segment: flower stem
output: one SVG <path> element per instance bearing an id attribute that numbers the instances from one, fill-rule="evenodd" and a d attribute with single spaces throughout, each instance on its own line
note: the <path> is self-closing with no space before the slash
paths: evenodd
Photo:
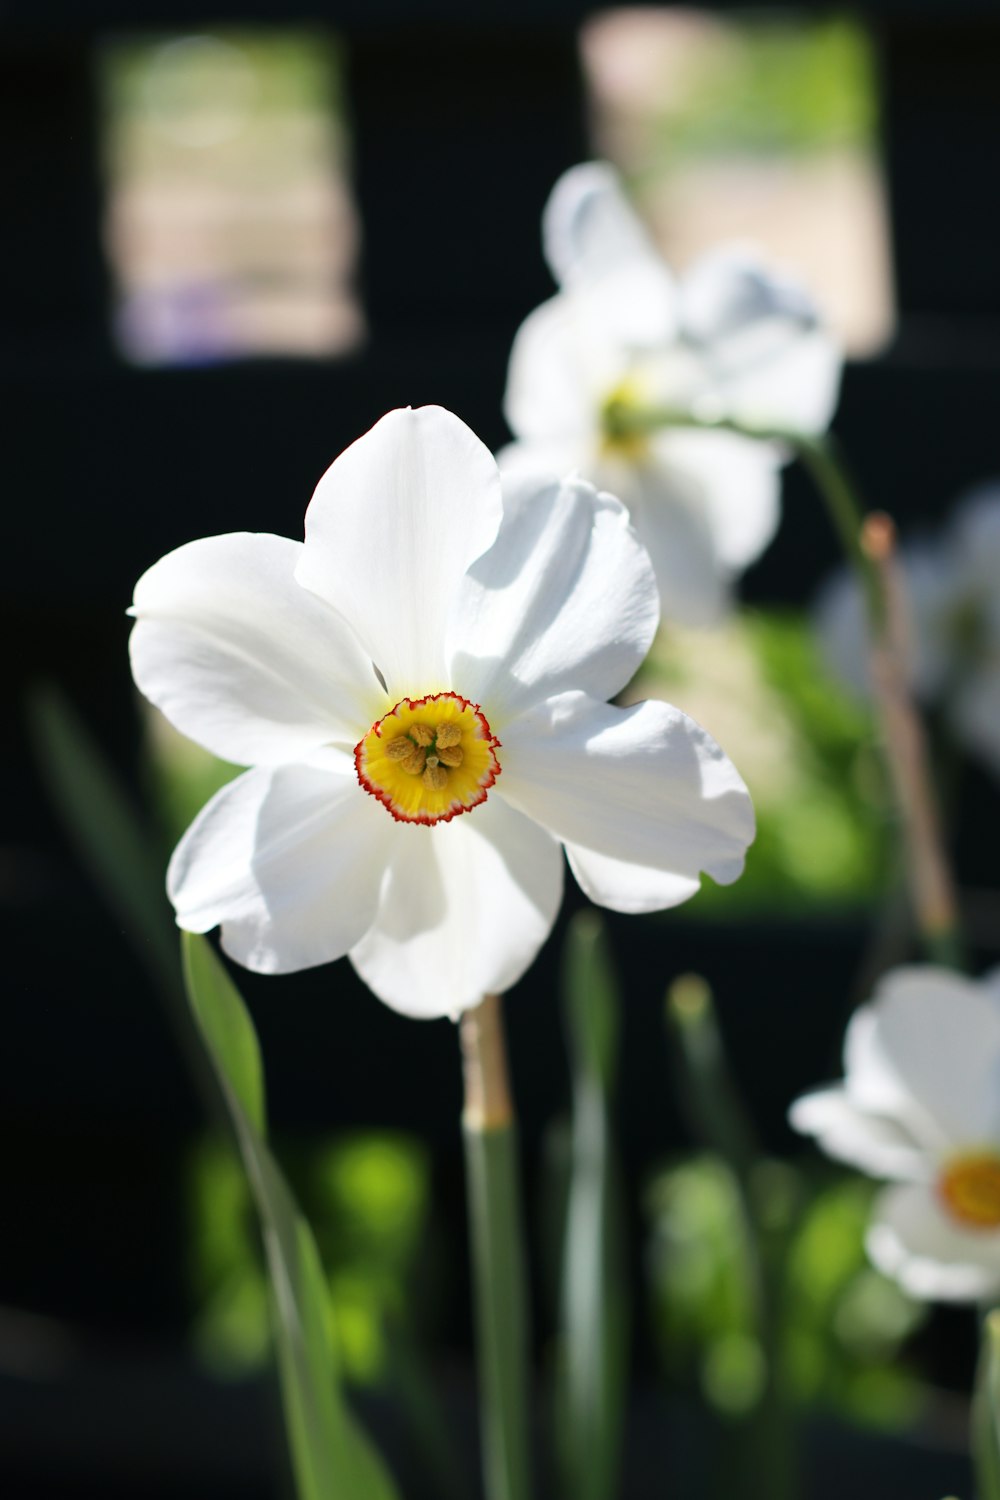
<path id="1" fill-rule="evenodd" d="M 964 964 L 956 893 L 944 849 L 941 825 L 931 778 L 922 723 L 907 683 L 907 612 L 902 580 L 895 562 L 895 529 L 888 515 L 867 512 L 835 438 L 748 424 L 725 418 L 700 419 L 681 410 L 632 408 L 624 403 L 610 406 L 604 415 L 610 431 L 619 434 L 675 427 L 727 432 L 790 449 L 806 468 L 822 498 L 849 564 L 855 569 L 865 599 L 870 637 L 870 672 L 886 763 L 902 830 L 913 909 L 924 948 L 933 961 L 958 969 Z"/>
<path id="2" fill-rule="evenodd" d="M 531 1492 L 528 1405 L 530 1382 L 527 1329 L 528 1319 L 518 1174 L 516 1132 L 509 1089 L 500 1000 L 488 995 L 480 1006 L 463 1014 L 460 1025 L 465 1087 L 463 1122 L 468 1193 L 470 1241 L 475 1302 L 485 1500 L 529 1500 Z"/>
<path id="3" fill-rule="evenodd" d="M 867 515 L 861 530 L 861 547 L 875 569 L 884 611 L 881 630 L 873 636 L 870 661 L 871 678 L 886 751 L 886 758 L 900 813 L 913 902 L 924 943 L 932 960 L 948 966 L 961 967 L 962 957 L 956 894 L 945 854 L 940 818 L 930 774 L 925 733 L 906 681 L 906 603 L 895 555 L 895 528 L 889 516 L 878 512 Z"/>
<path id="4" fill-rule="evenodd" d="M 782 1307 L 784 1246 L 780 1244 L 760 1192 L 763 1160 L 752 1124 L 729 1067 L 709 986 L 699 975 L 684 975 L 674 981 L 667 993 L 666 1014 L 668 1030 L 677 1043 L 675 1068 L 680 1106 L 693 1136 L 715 1153 L 728 1167 L 738 1199 L 742 1228 L 740 1252 L 750 1298 L 754 1332 L 763 1363 L 763 1383 L 745 1435 L 740 1494 L 748 1500 L 791 1500 L 797 1489 L 796 1431 L 782 1368 Z"/>

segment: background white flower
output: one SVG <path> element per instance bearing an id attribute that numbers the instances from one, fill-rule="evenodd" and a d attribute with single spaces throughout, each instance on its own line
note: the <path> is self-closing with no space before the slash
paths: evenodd
<path id="1" fill-rule="evenodd" d="M 871 1003 L 859 1009 L 849 1024 L 844 1046 L 845 1083 L 803 1096 L 790 1108 L 792 1126 L 814 1136 L 829 1155 L 894 1182 L 876 1197 L 866 1244 L 872 1261 L 916 1297 L 969 1301 L 1000 1292 L 1000 968 L 976 982 L 946 969 L 925 965 L 897 968 L 883 978 Z"/>
<path id="2" fill-rule="evenodd" d="M 977 487 L 962 498 L 941 535 L 904 543 L 898 554 L 907 607 L 910 686 L 917 697 L 928 704 L 940 703 L 954 734 L 999 775 L 1000 771 L 1000 485 L 993 483 Z M 816 603 L 816 621 L 821 647 L 830 669 L 858 694 L 868 694 L 868 644 L 863 600 L 855 576 L 842 569 L 823 586 Z"/>
<path id="3" fill-rule="evenodd" d="M 693 414 L 816 434 L 827 426 L 836 403 L 841 367 L 840 351 L 805 293 L 791 281 L 767 271 L 742 247 L 726 247 L 706 256 L 676 281 L 626 199 L 612 167 L 594 162 L 573 168 L 558 180 L 542 220 L 545 253 L 561 291 L 529 316 L 517 334 L 511 357 L 504 411 L 516 441 L 499 454 L 502 469 L 579 473 L 623 499 L 654 563 L 665 617 L 689 624 L 711 624 L 725 607 L 732 578 L 764 550 L 778 524 L 781 449 L 732 434 L 677 428 L 617 438 L 609 427 L 609 408 L 667 407 Z"/>
<path id="4" fill-rule="evenodd" d="M 678 710 L 654 701 L 619 710 L 606 703 L 635 673 L 657 629 L 657 596 L 651 567 L 620 503 L 581 481 L 501 480 L 492 455 L 456 416 L 430 407 L 392 412 L 337 459 L 320 481 L 306 515 L 306 542 L 244 532 L 191 542 L 156 563 L 136 585 L 131 653 L 135 682 L 181 731 L 223 758 L 253 767 L 210 800 L 174 852 L 167 885 L 181 927 L 202 932 L 221 924 L 224 949 L 259 972 L 289 972 L 348 954 L 367 983 L 387 1003 L 414 1016 L 452 1015 L 518 980 L 551 930 L 562 892 L 561 842 L 577 880 L 593 900 L 619 911 L 645 911 L 676 905 L 698 890 L 700 870 L 725 883 L 738 877 L 753 830 L 752 806 L 742 779 L 711 737 Z"/>

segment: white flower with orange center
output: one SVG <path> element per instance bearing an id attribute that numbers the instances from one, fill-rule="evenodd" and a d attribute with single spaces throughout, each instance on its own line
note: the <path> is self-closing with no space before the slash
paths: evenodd
<path id="1" fill-rule="evenodd" d="M 579 474 L 622 498 L 655 566 L 664 618 L 696 626 L 715 622 L 726 606 L 732 581 L 769 544 L 779 521 L 780 465 L 788 455 L 776 446 L 729 432 L 628 425 L 642 410 L 669 409 L 701 419 L 725 418 L 759 426 L 816 434 L 827 427 L 838 395 L 842 355 L 807 294 L 794 282 L 767 269 L 741 247 L 724 247 L 704 257 L 679 278 L 673 277 L 607 164 L 590 162 L 567 171 L 553 189 L 542 220 L 545 254 L 560 291 L 525 319 L 512 350 L 504 410 L 515 441 L 498 455 L 502 470 Z"/>
<path id="2" fill-rule="evenodd" d="M 866 1244 L 872 1261 L 913 1295 L 927 1299 L 974 1300 L 1000 1293 L 1000 968 L 976 981 L 932 965 L 901 967 L 884 976 L 871 1003 L 859 1009 L 849 1024 L 845 1044 L 844 1085 L 805 1095 L 794 1103 L 789 1116 L 796 1129 L 814 1136 L 829 1155 L 894 1182 L 876 1198 Z"/>
<path id="3" fill-rule="evenodd" d="M 349 955 L 366 982 L 387 1004 L 415 1016 L 453 1015 L 512 985 L 529 965 L 552 927 L 562 897 L 562 846 L 575 876 L 593 901 L 636 913 L 676 905 L 696 893 L 702 871 L 725 883 L 738 877 L 754 829 L 751 802 L 737 771 L 709 735 L 680 711 L 653 701 L 618 710 L 606 702 L 635 674 L 659 622 L 653 570 L 620 502 L 580 481 L 501 480 L 492 455 L 455 416 L 430 407 L 392 412 L 337 459 L 321 480 L 307 512 L 305 542 L 243 532 L 189 543 L 155 564 L 136 585 L 131 654 L 136 683 L 179 729 L 219 756 L 251 768 L 210 800 L 174 852 L 167 885 L 181 927 L 202 933 L 220 925 L 223 948 L 258 972 L 288 972 Z"/>

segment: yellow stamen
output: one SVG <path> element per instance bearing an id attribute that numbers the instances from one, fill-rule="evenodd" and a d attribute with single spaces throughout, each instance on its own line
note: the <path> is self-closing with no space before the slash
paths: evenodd
<path id="1" fill-rule="evenodd" d="M 495 752 L 500 746 L 480 708 L 455 693 L 439 693 L 416 699 L 403 699 L 369 731 L 355 749 L 355 760 L 360 786 L 378 799 L 397 821 L 434 824 L 470 810 L 483 801 L 501 769 Z"/>
<path id="2" fill-rule="evenodd" d="M 969 1152 L 954 1158 L 945 1166 L 938 1180 L 938 1194 L 950 1216 L 965 1227 L 977 1229 L 1000 1229 L 1000 1153 L 992 1150 Z"/>

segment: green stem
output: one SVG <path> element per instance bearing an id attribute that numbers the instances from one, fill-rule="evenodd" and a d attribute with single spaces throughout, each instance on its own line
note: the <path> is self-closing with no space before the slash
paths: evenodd
<path id="1" fill-rule="evenodd" d="M 463 1014 L 460 1030 L 465 1076 L 465 1107 L 463 1116 L 472 1270 L 474 1284 L 485 1500 L 531 1500 L 530 1479 L 528 1317 L 516 1136 L 509 1093 L 499 998 L 490 995 L 474 1010 Z"/>
<path id="2" fill-rule="evenodd" d="M 754 1131 L 729 1070 L 716 1020 L 711 990 L 699 976 L 691 975 L 676 979 L 667 996 L 667 1024 L 678 1040 L 681 1065 L 678 1072 L 680 1102 L 693 1135 L 715 1151 L 728 1165 L 739 1198 L 745 1272 L 751 1295 L 756 1335 L 766 1376 L 752 1419 L 743 1493 L 757 1500 L 788 1500 L 796 1493 L 796 1448 L 794 1422 L 782 1379 L 781 1320 L 782 1267 L 773 1229 L 761 1211 L 760 1195 L 755 1189 L 755 1170 L 761 1159 Z"/>
<path id="3" fill-rule="evenodd" d="M 740 422 L 727 418 L 700 419 L 685 411 L 665 408 L 632 408 L 623 403 L 610 403 L 603 414 L 607 432 L 612 439 L 672 427 L 725 432 L 789 448 L 808 471 L 823 500 L 847 560 L 858 576 L 868 614 L 873 692 L 882 730 L 883 750 L 900 820 L 913 908 L 924 949 L 930 961 L 961 969 L 964 955 L 955 890 L 945 854 L 937 806 L 931 782 L 921 720 L 913 704 L 906 677 L 906 612 L 895 554 L 895 532 L 887 515 L 867 513 L 835 438 Z"/>

